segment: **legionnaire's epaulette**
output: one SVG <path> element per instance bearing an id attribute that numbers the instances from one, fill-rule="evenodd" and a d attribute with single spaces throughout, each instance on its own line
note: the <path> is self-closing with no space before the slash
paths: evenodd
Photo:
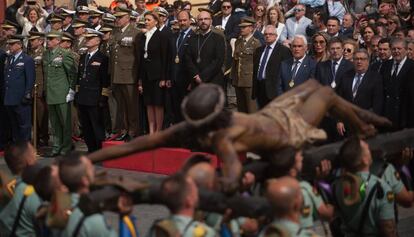
<path id="1" fill-rule="evenodd" d="M 155 237 L 179 237 L 181 236 L 174 222 L 170 219 L 163 219 L 155 222 L 151 229 L 152 232 Z"/>
<path id="2" fill-rule="evenodd" d="M 0 173 L 0 206 L 3 206 L 7 204 L 13 196 L 15 191 L 16 183 L 16 179 L 8 176 L 5 173 L 1 172 Z"/>
<path id="3" fill-rule="evenodd" d="M 284 226 L 283 226 L 279 224 L 270 224 L 264 231 L 264 237 L 291 237 L 291 236 Z"/>
<path id="4" fill-rule="evenodd" d="M 193 230 L 192 236 L 195 237 L 202 237 L 206 236 L 207 232 L 207 230 L 205 226 L 204 226 L 200 223 L 201 224 L 196 224 L 195 228 Z"/>
<path id="5" fill-rule="evenodd" d="M 111 93 L 111 90 L 108 88 L 102 88 L 101 95 L 108 97 Z"/>
<path id="6" fill-rule="evenodd" d="M 35 192 L 34 187 L 31 185 L 27 185 L 25 188 L 23 193 L 25 197 L 26 196 L 27 197 L 31 195 Z"/>
<path id="7" fill-rule="evenodd" d="M 388 191 L 386 195 L 388 202 L 392 203 L 393 201 L 394 203 L 395 197 L 394 192 L 392 191 Z"/>
<path id="8" fill-rule="evenodd" d="M 48 227 L 53 228 L 61 229 L 65 228 L 68 222 L 68 221 L 73 209 L 72 206 L 71 198 L 69 193 L 61 192 L 55 192 L 53 196 L 52 197 L 48 212 L 46 224 Z"/>
<path id="9" fill-rule="evenodd" d="M 311 213 L 311 207 L 308 205 L 304 205 L 302 208 L 301 213 L 303 217 L 308 217 Z"/>

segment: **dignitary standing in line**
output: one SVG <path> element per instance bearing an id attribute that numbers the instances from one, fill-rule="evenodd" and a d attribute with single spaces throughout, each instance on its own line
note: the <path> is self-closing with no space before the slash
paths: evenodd
<path id="1" fill-rule="evenodd" d="M 259 40 L 253 36 L 255 21 L 254 19 L 249 17 L 245 17 L 239 25 L 240 29 L 240 33 L 241 37 L 238 38 L 235 43 L 235 49 L 233 61 L 231 74 L 232 84 L 235 88 L 237 103 L 237 108 L 239 112 L 249 113 L 253 113 L 257 110 L 257 106 L 255 101 L 251 97 L 252 93 L 252 89 L 253 67 L 253 54 L 257 48 L 261 46 L 260 40 Z"/>
<path id="2" fill-rule="evenodd" d="M 103 33 L 92 29 L 87 29 L 89 33 L 85 34 L 86 44 L 85 44 L 88 50 L 85 54 L 81 56 L 78 69 L 77 86 L 78 90 L 76 94 L 76 102 L 78 105 L 80 121 L 84 136 L 85 142 L 88 148 L 88 152 L 92 152 L 101 148 L 101 144 L 105 137 L 104 116 L 102 112 L 102 107 L 106 106 L 109 93 L 108 86 L 109 86 L 108 61 L 108 57 L 98 49 L 102 39 Z"/>
<path id="3" fill-rule="evenodd" d="M 139 89 L 143 94 L 144 103 L 146 107 L 149 129 L 150 134 L 161 130 L 162 128 L 164 116 L 164 100 L 166 83 L 168 72 L 167 62 L 168 58 L 168 39 L 166 34 L 160 32 L 157 27 L 159 23 L 159 15 L 153 11 L 144 13 L 146 33 L 141 35 L 140 44 Z"/>
<path id="4" fill-rule="evenodd" d="M 46 156 L 53 157 L 68 154 L 72 148 L 71 135 L 71 111 L 70 102 L 74 100 L 75 91 L 74 90 L 74 85 L 76 78 L 77 67 L 72 53 L 64 49 L 59 46 L 62 36 L 61 32 L 52 32 L 47 35 L 47 49 L 43 55 L 43 70 L 45 74 L 45 85 L 46 101 L 48 105 L 49 115 L 54 141 L 52 152 Z"/>
<path id="5" fill-rule="evenodd" d="M 210 10 L 206 9 L 201 9 L 197 19 L 199 30 L 198 34 L 190 39 L 189 46 L 185 59 L 192 83 L 191 87 L 193 88 L 204 82 L 217 84 L 224 88 L 223 70 L 222 70 L 224 61 L 225 51 L 225 41 L 223 40 L 223 36 L 211 29 L 212 23 L 212 15 Z"/>
<path id="6" fill-rule="evenodd" d="M 30 141 L 31 137 L 31 113 L 32 91 L 35 81 L 35 65 L 33 59 L 23 52 L 23 41 L 24 37 L 20 35 L 12 35 L 7 41 L 7 43 L 10 55 L 6 63 L 5 68 L 3 87 L 4 106 L 6 108 L 8 119 L 11 125 L 12 137 L 13 142 L 26 141 Z"/>

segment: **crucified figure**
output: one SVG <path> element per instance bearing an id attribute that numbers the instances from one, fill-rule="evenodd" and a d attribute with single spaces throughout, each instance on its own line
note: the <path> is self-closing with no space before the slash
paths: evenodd
<path id="1" fill-rule="evenodd" d="M 138 137 L 127 143 L 102 149 L 87 156 L 94 162 L 98 162 L 128 155 L 137 152 L 163 147 L 178 147 L 193 148 L 204 151 L 213 152 L 222 160 L 223 182 L 227 185 L 237 185 L 241 174 L 241 164 L 238 158 L 238 153 L 253 152 L 265 157 L 276 154 L 278 150 L 288 147 L 300 148 L 304 145 L 319 140 L 326 140 L 326 132 L 316 128 L 327 113 L 332 116 L 349 123 L 353 131 L 363 137 L 373 136 L 376 132 L 375 126 L 387 126 L 392 125 L 390 121 L 371 112 L 362 109 L 348 102 L 340 97 L 329 87 L 320 85 L 316 80 L 310 80 L 276 98 L 260 111 L 250 114 L 231 112 L 224 109 L 225 97 L 223 90 L 218 86 L 211 84 L 201 84 L 186 97 L 182 104 L 182 112 L 185 120 L 165 130 L 149 135 Z"/>

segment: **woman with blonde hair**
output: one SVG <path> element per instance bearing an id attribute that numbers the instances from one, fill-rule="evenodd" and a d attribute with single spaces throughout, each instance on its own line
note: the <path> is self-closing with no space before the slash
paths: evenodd
<path id="1" fill-rule="evenodd" d="M 266 19 L 266 25 L 271 25 L 275 26 L 277 33 L 277 40 L 278 40 L 285 26 L 284 22 L 284 18 L 283 14 L 279 8 L 280 7 L 273 6 L 275 7 L 271 7 L 267 10 Z M 264 29 L 263 27 L 263 32 L 261 33 L 264 33 Z"/>
<path id="2" fill-rule="evenodd" d="M 328 44 L 330 38 L 328 34 L 324 32 L 318 32 L 313 35 L 312 40 L 311 56 L 318 62 L 323 62 L 329 59 Z"/>
<path id="3" fill-rule="evenodd" d="M 254 20 L 255 18 L 256 24 L 256 30 L 260 32 L 262 32 L 266 23 L 266 8 L 264 4 L 259 4 L 261 3 L 257 4 L 255 8 L 254 7 L 253 16 Z"/>
<path id="4" fill-rule="evenodd" d="M 394 33 L 396 29 L 401 28 L 401 23 L 399 17 L 395 15 L 392 15 L 387 17 L 388 24 L 387 25 L 387 30 L 388 36 L 390 36 Z"/>
<path id="5" fill-rule="evenodd" d="M 353 56 L 354 52 L 355 52 L 359 49 L 358 45 L 356 41 L 352 39 L 345 39 L 343 43 L 344 46 L 344 50 L 343 57 L 348 60 L 352 62 L 353 60 Z"/>
<path id="6" fill-rule="evenodd" d="M 24 5 L 20 7 L 17 11 L 16 15 L 16 19 L 18 23 L 22 28 L 22 35 L 24 36 L 28 36 L 30 31 L 43 32 L 46 26 L 46 19 L 49 15 L 47 11 L 44 9 L 38 4 L 34 5 Z"/>

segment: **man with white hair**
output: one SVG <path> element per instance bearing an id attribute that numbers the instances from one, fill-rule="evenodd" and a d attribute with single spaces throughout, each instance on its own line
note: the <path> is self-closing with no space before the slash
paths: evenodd
<path id="1" fill-rule="evenodd" d="M 280 84 L 279 79 L 279 74 L 281 62 L 291 57 L 291 54 L 288 48 L 277 42 L 277 32 L 275 27 L 271 25 L 267 25 L 264 32 L 265 40 L 265 45 L 256 49 L 253 55 L 253 86 L 252 99 L 257 99 L 259 108 L 262 108 L 277 96 L 277 86 Z"/>
<path id="2" fill-rule="evenodd" d="M 279 82 L 280 82 L 278 89 L 278 95 L 279 95 L 300 84 L 311 78 L 313 78 L 315 74 L 316 66 L 317 62 L 308 55 L 307 56 L 308 43 L 306 37 L 302 35 L 296 35 L 293 39 L 291 45 L 291 52 L 294 57 L 283 61 L 281 64 L 281 70 Z"/>

